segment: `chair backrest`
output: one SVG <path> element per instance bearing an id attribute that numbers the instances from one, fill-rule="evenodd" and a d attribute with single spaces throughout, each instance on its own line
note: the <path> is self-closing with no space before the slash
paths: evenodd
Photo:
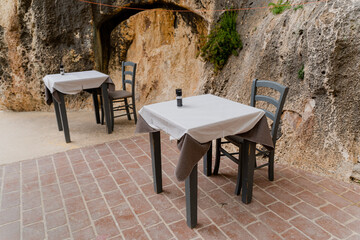
<path id="1" fill-rule="evenodd" d="M 126 90 L 126 84 L 130 84 L 131 86 L 131 91 L 134 95 L 135 82 L 135 80 L 136 70 L 137 64 L 129 61 L 127 62 L 123 61 L 122 64 L 122 80 L 123 90 Z M 131 69 L 131 70 L 128 69 L 130 65 Z M 130 76 L 130 79 L 127 78 L 127 76 Z"/>
<path id="2" fill-rule="evenodd" d="M 267 117 L 273 121 L 272 125 L 271 132 L 272 139 L 275 145 L 277 138 L 277 133 L 279 125 L 280 119 L 285 101 L 289 88 L 282 85 L 278 83 L 266 80 L 262 80 L 254 79 L 252 84 L 251 101 L 250 105 L 256 108 L 256 102 L 263 101 L 261 102 L 266 102 L 275 106 L 275 111 L 274 113 L 266 109 L 263 109 Z M 270 88 L 280 93 L 280 98 L 276 99 L 270 96 L 259 95 L 257 90 L 260 87 Z"/>

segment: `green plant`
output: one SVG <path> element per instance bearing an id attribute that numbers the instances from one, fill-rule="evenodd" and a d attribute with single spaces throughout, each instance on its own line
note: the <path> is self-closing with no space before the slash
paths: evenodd
<path id="1" fill-rule="evenodd" d="M 304 78 L 304 73 L 305 75 L 304 69 L 304 65 L 302 65 L 302 66 L 298 72 L 298 78 L 303 80 Z"/>
<path id="2" fill-rule="evenodd" d="M 277 3 L 272 3 L 272 2 L 267 5 L 270 6 L 271 6 L 270 11 L 275 15 L 280 14 L 287 9 L 291 8 L 290 1 L 288 0 L 284 3 L 283 4 L 283 0 L 278 0 Z"/>
<path id="3" fill-rule="evenodd" d="M 303 5 L 300 5 L 296 6 L 292 9 L 295 11 L 297 11 L 299 9 L 303 9 Z"/>
<path id="4" fill-rule="evenodd" d="M 226 11 L 221 17 L 219 21 L 211 31 L 206 39 L 207 41 L 201 49 L 201 56 L 205 60 L 211 62 L 214 66 L 214 71 L 217 72 L 223 68 L 231 54 L 238 55 L 237 49 L 242 49 L 242 44 L 240 36 L 236 30 L 236 25 L 237 11 Z"/>

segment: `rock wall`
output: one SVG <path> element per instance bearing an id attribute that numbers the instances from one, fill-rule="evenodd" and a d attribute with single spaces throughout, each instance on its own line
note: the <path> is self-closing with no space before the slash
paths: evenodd
<path id="1" fill-rule="evenodd" d="M 251 81 L 255 78 L 273 80 L 289 86 L 290 90 L 281 121 L 281 136 L 277 143 L 276 156 L 277 161 L 348 181 L 351 174 L 359 177 L 360 151 L 359 135 L 360 121 L 358 114 L 360 107 L 359 81 L 360 77 L 360 2 L 356 0 L 334 0 L 306 3 L 301 10 L 290 9 L 275 17 L 266 7 L 269 0 L 235 0 L 219 1 L 207 0 L 185 1 L 151 1 L 103 0 L 103 4 L 113 4 L 119 6 L 140 7 L 149 11 L 102 7 L 77 1 L 29 0 L 8 0 L 0 5 L 0 108 L 19 111 L 50 110 L 43 101 L 44 93 L 42 79 L 44 75 L 58 72 L 58 64 L 62 57 L 67 71 L 97 69 L 107 73 L 119 84 L 120 60 L 130 60 L 140 63 L 137 75 L 137 105 L 172 99 L 175 88 L 182 87 L 186 96 L 201 93 L 211 93 L 244 103 L 249 104 Z M 241 35 L 244 46 L 238 57 L 232 56 L 223 70 L 215 76 L 210 64 L 202 62 L 198 55 L 199 39 L 219 18 L 221 11 L 211 11 L 231 7 L 240 8 L 238 19 L 238 31 Z M 66 98 L 68 109 L 91 108 L 91 99 L 87 93 Z M 154 8 L 181 10 L 193 10 L 190 14 L 150 10 Z M 305 79 L 298 79 L 298 72 L 304 65 Z M 305 1 L 293 0 L 294 5 Z"/>

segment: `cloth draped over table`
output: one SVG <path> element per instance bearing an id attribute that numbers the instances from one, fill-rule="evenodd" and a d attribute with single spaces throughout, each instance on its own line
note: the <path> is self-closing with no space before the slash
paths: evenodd
<path id="1" fill-rule="evenodd" d="M 200 143 L 188 134 L 184 134 L 177 142 L 178 149 L 180 150 L 180 154 L 178 162 L 175 171 L 175 175 L 178 181 L 184 181 L 190 174 L 193 168 L 209 149 L 211 142 L 204 143 Z M 274 148 L 273 142 L 271 138 L 270 131 L 265 114 L 252 129 L 244 133 L 243 133 L 237 135 L 249 141 L 261 144 L 268 148 Z M 160 131 L 153 128 L 139 115 L 137 123 L 135 133 L 146 133 Z"/>

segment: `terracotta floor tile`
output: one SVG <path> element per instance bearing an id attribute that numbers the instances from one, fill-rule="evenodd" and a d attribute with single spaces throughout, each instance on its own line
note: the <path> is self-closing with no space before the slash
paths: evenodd
<path id="1" fill-rule="evenodd" d="M 96 199 L 100 197 L 101 195 L 100 191 L 98 187 L 95 183 L 92 183 L 87 185 L 81 186 L 81 190 L 83 197 L 84 195 L 85 201 L 88 201 Z"/>
<path id="2" fill-rule="evenodd" d="M 81 153 L 79 152 L 78 154 L 70 155 L 69 156 L 70 161 L 72 165 L 74 165 L 85 162 L 85 160 Z"/>
<path id="3" fill-rule="evenodd" d="M 72 232 L 74 239 L 79 240 L 86 240 L 95 239 L 95 235 L 94 231 L 92 227 L 87 227 L 89 228 L 85 228 L 80 230 L 76 232 Z"/>
<path id="4" fill-rule="evenodd" d="M 103 198 L 99 198 L 99 199 L 88 201 L 87 204 L 92 220 L 96 220 L 110 214 L 110 212 Z"/>
<path id="5" fill-rule="evenodd" d="M 74 173 L 73 172 L 70 166 L 71 165 L 66 165 L 68 166 L 64 166 L 60 168 L 58 168 L 57 167 L 56 172 L 59 177 L 62 176 L 70 175 Z"/>
<path id="6" fill-rule="evenodd" d="M 153 181 L 152 180 L 149 176 L 148 176 L 144 170 L 140 169 L 133 171 L 131 174 L 132 177 L 138 185 L 142 185 L 146 184 Z"/>
<path id="7" fill-rule="evenodd" d="M 309 238 L 308 238 L 300 232 L 297 230 L 293 228 L 294 229 L 291 229 L 283 233 L 282 236 L 284 240 L 309 240 Z"/>
<path id="8" fill-rule="evenodd" d="M 80 186 L 85 185 L 87 185 L 94 182 L 95 180 L 91 173 L 84 173 L 86 174 L 76 175 L 76 177 L 77 179 L 80 185 Z"/>
<path id="9" fill-rule="evenodd" d="M 98 161 L 93 161 L 89 163 L 90 169 L 93 170 L 94 170 L 105 167 L 105 165 L 102 160 L 96 160 Z"/>
<path id="10" fill-rule="evenodd" d="M 352 202 L 350 201 L 348 201 L 342 197 L 332 192 L 326 191 L 318 194 L 318 196 L 322 198 L 322 199 L 326 199 L 327 201 L 340 208 L 343 208 L 348 206 L 352 204 Z"/>
<path id="11" fill-rule="evenodd" d="M 200 199 L 198 199 L 198 207 L 202 209 L 203 210 L 205 210 L 214 206 L 218 204 L 211 198 L 207 196 L 205 197 L 204 197 Z"/>
<path id="12" fill-rule="evenodd" d="M 328 216 L 324 216 L 319 219 L 316 220 L 316 223 L 321 226 L 321 227 L 340 239 L 344 239 L 348 237 L 352 234 L 352 231 L 337 222 L 329 217 Z"/>
<path id="13" fill-rule="evenodd" d="M 118 159 L 123 165 L 135 162 L 135 161 L 126 151 L 126 154 L 116 155 Z"/>
<path id="14" fill-rule="evenodd" d="M 139 215 L 138 216 L 140 221 L 145 228 L 152 226 L 161 222 L 161 220 L 157 213 L 153 210 L 146 213 Z"/>
<path id="15" fill-rule="evenodd" d="M 104 196 L 109 206 L 112 207 L 116 206 L 125 202 L 125 200 L 122 194 L 119 190 L 114 190 L 116 191 L 109 192 L 104 194 Z"/>
<path id="16" fill-rule="evenodd" d="M 238 224 L 234 222 L 231 223 L 226 225 L 222 227 L 221 228 L 221 229 L 228 237 L 229 238 L 233 240 L 244 240 L 242 239 L 251 240 L 255 240 L 255 238 L 250 235 L 245 229 Z"/>
<path id="17" fill-rule="evenodd" d="M 347 191 L 341 195 L 343 197 L 353 202 L 354 203 L 359 203 L 360 201 L 360 194 L 356 193 L 352 191 Z"/>
<path id="18" fill-rule="evenodd" d="M 186 221 L 184 220 L 170 224 L 169 226 L 171 230 L 177 238 L 178 239 L 192 239 L 198 236 L 200 236 L 193 230 L 195 229 L 190 229 L 187 225 Z"/>
<path id="19" fill-rule="evenodd" d="M 273 211 L 273 212 L 277 214 L 284 219 L 287 220 L 294 217 L 298 215 L 298 213 L 297 213 L 293 210 L 284 204 L 280 202 L 279 202 L 272 204 L 267 207 Z"/>
<path id="20" fill-rule="evenodd" d="M 39 223 L 34 223 L 34 224 L 23 227 L 22 232 L 22 239 L 25 240 L 34 240 L 45 239 L 45 235 L 44 226 L 43 222 L 37 222 Z"/>
<path id="21" fill-rule="evenodd" d="M 278 181 L 276 181 L 276 185 L 285 190 L 289 192 L 294 195 L 299 193 L 301 192 L 305 189 L 296 184 L 286 179 L 281 179 Z"/>
<path id="22" fill-rule="evenodd" d="M 62 199 L 58 196 L 54 196 L 56 197 L 46 199 L 45 198 L 43 202 L 44 204 L 44 209 L 46 213 L 61 209 L 62 207 L 63 209 L 63 204 Z"/>
<path id="23" fill-rule="evenodd" d="M 352 219 L 353 217 L 347 213 L 345 211 L 341 210 L 333 205 L 330 204 L 320 208 L 320 210 L 328 215 L 332 218 L 342 223 L 346 222 Z"/>
<path id="24" fill-rule="evenodd" d="M 1 209 L 4 209 L 20 205 L 20 192 L 14 192 L 10 193 L 4 194 L 2 196 L 1 205 Z"/>
<path id="25" fill-rule="evenodd" d="M 111 216 L 108 216 L 95 221 L 94 225 L 95 224 L 96 231 L 98 236 L 106 236 L 107 238 L 115 236 L 119 234 L 119 231 L 116 226 L 114 221 Z"/>
<path id="26" fill-rule="evenodd" d="M 290 228 L 291 228 L 290 224 L 289 224 L 285 221 L 272 212 L 266 212 L 258 217 L 258 218 L 261 222 L 261 223 L 265 225 L 277 233 L 281 233 Z"/>
<path id="27" fill-rule="evenodd" d="M 146 197 L 149 197 L 157 195 L 154 190 L 154 185 L 152 182 L 147 184 L 141 186 L 141 188 L 140 186 L 141 190 Z M 163 187 L 165 186 L 163 183 Z"/>
<path id="28" fill-rule="evenodd" d="M 152 209 L 151 205 L 149 203 L 142 194 L 137 194 L 139 195 L 135 195 L 127 198 L 131 206 L 136 214 L 141 214 L 146 212 Z"/>
<path id="29" fill-rule="evenodd" d="M 86 211 L 83 211 L 72 214 L 70 214 L 68 215 L 69 219 L 69 225 L 72 232 L 74 232 L 87 227 L 91 225 L 91 223 L 88 215 Z"/>
<path id="30" fill-rule="evenodd" d="M 151 167 L 152 163 L 151 158 L 147 155 L 142 155 L 140 156 L 134 158 L 134 159 L 139 165 L 143 167 L 143 166 L 150 165 Z"/>
<path id="31" fill-rule="evenodd" d="M 101 190 L 105 193 L 108 192 L 113 191 L 117 189 L 118 189 L 117 185 L 114 181 L 112 177 L 108 176 L 105 177 L 96 179 L 98 180 L 97 181 Z"/>
<path id="32" fill-rule="evenodd" d="M 163 187 L 163 191 L 169 199 L 176 199 L 185 196 L 185 194 L 177 185 L 173 184 L 174 185 L 164 186 Z"/>
<path id="33" fill-rule="evenodd" d="M 220 204 L 229 203 L 233 202 L 232 201 L 232 198 L 227 195 L 223 190 L 219 189 L 216 189 L 210 192 L 207 192 L 210 197 L 216 202 Z M 204 191 L 206 192 L 205 189 Z"/>
<path id="34" fill-rule="evenodd" d="M 173 222 L 178 221 L 183 219 L 183 217 L 180 213 L 176 208 L 170 208 L 172 209 L 167 209 L 163 211 L 159 212 L 160 216 L 162 217 L 166 224 L 172 223 Z"/>
<path id="35" fill-rule="evenodd" d="M 258 239 L 281 239 L 281 237 L 267 227 L 264 223 L 260 222 L 256 222 L 247 227 L 247 230 L 252 234 Z"/>
<path id="36" fill-rule="evenodd" d="M 65 205 L 67 213 L 68 214 L 70 214 L 75 213 L 80 211 L 85 210 L 85 205 L 81 196 L 75 196 L 77 197 L 65 199 Z"/>
<path id="37" fill-rule="evenodd" d="M 38 222 L 43 220 L 43 214 L 42 209 L 41 207 L 37 207 L 30 210 L 26 211 L 23 212 L 22 222 L 24 226 Z"/>
<path id="38" fill-rule="evenodd" d="M 198 230 L 199 234 L 205 239 L 218 239 L 216 240 L 226 239 L 226 237 L 219 229 L 219 228 L 214 225 L 210 225 L 210 226 L 205 227 Z"/>
<path id="39" fill-rule="evenodd" d="M 66 224 L 67 222 L 65 213 L 63 209 L 59 210 L 55 212 L 52 212 L 45 215 L 46 222 L 47 228 L 48 230 L 53 228 L 57 228 L 58 227 Z"/>
<path id="40" fill-rule="evenodd" d="M 351 229 L 360 236 L 360 227 L 359 229 L 360 223 L 360 219 L 358 219 L 352 222 L 347 224 L 346 226 L 350 229 Z"/>
<path id="41" fill-rule="evenodd" d="M 303 217 L 296 217 L 296 218 L 291 220 L 290 223 L 295 226 L 295 227 L 306 235 L 311 239 L 330 239 L 330 235 L 318 226 L 313 223 L 305 218 Z"/>
<path id="42" fill-rule="evenodd" d="M 72 198 L 80 195 L 80 190 L 77 184 L 71 183 L 60 184 L 61 191 L 64 198 L 65 199 Z"/>
<path id="43" fill-rule="evenodd" d="M 54 167 L 52 163 L 44 165 L 39 165 L 39 175 L 43 175 L 46 174 L 55 173 L 55 171 Z"/>
<path id="44" fill-rule="evenodd" d="M 20 206 L 15 206 L 17 207 L 7 208 L 5 209 L 0 211 L 0 225 L 5 225 L 3 224 L 9 223 L 14 221 L 18 221 L 20 218 Z"/>
<path id="45" fill-rule="evenodd" d="M 29 192 L 22 194 L 22 204 L 23 210 L 27 210 L 32 208 L 37 207 L 41 205 L 41 199 L 40 192 L 38 191 L 32 191 L 34 192 Z"/>
<path id="46" fill-rule="evenodd" d="M 17 174 L 19 175 L 15 178 L 5 178 L 3 188 L 3 193 L 8 193 L 16 191 L 20 191 L 20 174 Z"/>
<path id="47" fill-rule="evenodd" d="M 319 182 L 319 186 L 320 185 L 325 188 L 329 190 L 338 194 L 346 193 L 347 189 L 336 181 L 332 179 L 323 179 Z"/>
<path id="48" fill-rule="evenodd" d="M 209 192 L 217 188 L 217 185 L 215 184 L 206 177 L 203 176 L 199 176 L 198 179 L 198 187 L 205 191 L 205 192 Z M 199 168 L 198 171 L 200 170 Z"/>
<path id="49" fill-rule="evenodd" d="M 326 201 L 323 199 L 314 195 L 314 194 L 308 191 L 304 191 L 296 195 L 297 197 L 301 199 L 305 202 L 315 207 L 318 207 L 323 205 L 326 204 Z"/>
<path id="50" fill-rule="evenodd" d="M 104 177 L 109 176 L 109 172 L 106 167 L 103 167 L 92 171 L 93 174 L 96 179 Z"/>
<path id="51" fill-rule="evenodd" d="M 20 223 L 21 222 L 17 221 L 1 226 L 0 227 L 0 239 L 3 240 L 20 240 Z"/>
<path id="52" fill-rule="evenodd" d="M 257 220 L 256 219 L 256 218 L 242 206 L 238 204 L 229 204 L 231 205 L 226 205 L 224 206 L 228 214 L 232 216 L 234 218 L 243 226 L 245 226 Z"/>
<path id="53" fill-rule="evenodd" d="M 34 181 L 30 182 L 23 182 L 22 188 L 22 192 L 24 193 L 26 192 L 30 192 L 39 190 L 40 186 L 39 187 L 39 182 L 37 181 Z"/>
<path id="54" fill-rule="evenodd" d="M 312 181 L 307 178 L 303 177 L 305 176 L 301 176 L 296 178 L 291 179 L 292 182 L 309 191 L 315 194 L 320 193 L 327 191 L 328 190 L 321 185 Z"/>
<path id="55" fill-rule="evenodd" d="M 101 149 L 97 150 L 100 157 L 104 157 L 109 155 L 112 154 L 111 150 L 107 148 L 108 149 Z"/>
<path id="56" fill-rule="evenodd" d="M 140 169 L 140 165 L 136 162 L 131 162 L 133 163 L 125 164 L 124 167 L 130 174 L 134 171 Z"/>
<path id="57" fill-rule="evenodd" d="M 57 183 L 57 178 L 55 173 L 52 173 L 48 174 L 42 175 L 41 174 L 40 179 L 41 186 L 45 186 L 55 184 Z"/>
<path id="58" fill-rule="evenodd" d="M 250 204 L 246 205 L 246 209 L 251 213 L 255 215 L 258 215 L 267 211 L 268 211 L 268 209 L 262 205 L 262 204 L 255 199 L 253 199 Z M 242 198 L 238 197 L 235 199 L 241 204 L 243 204 L 241 199 Z"/>
<path id="59" fill-rule="evenodd" d="M 147 229 L 148 234 L 150 235 L 151 239 L 164 240 L 170 239 L 174 236 L 172 234 L 165 225 L 166 224 L 161 223 L 160 224 L 153 226 Z"/>
<path id="60" fill-rule="evenodd" d="M 70 237 L 70 233 L 67 225 L 66 225 L 47 231 L 48 236 L 48 240 L 59 240 L 68 239 Z"/>
<path id="61" fill-rule="evenodd" d="M 41 188 L 41 192 L 44 199 L 47 199 L 60 195 L 60 189 L 58 185 L 56 184 L 52 184 L 54 185 L 50 185 L 42 187 Z"/>
<path id="62" fill-rule="evenodd" d="M 164 195 L 160 194 L 156 194 L 156 195 L 151 197 L 148 199 L 152 205 L 155 209 L 156 211 L 160 211 L 173 207 L 173 205 Z"/>
<path id="63" fill-rule="evenodd" d="M 145 240 L 149 239 L 145 232 L 144 231 L 140 226 L 133 226 L 135 227 L 122 231 L 123 234 L 125 239 L 132 239 L 141 240 Z"/>
<path id="64" fill-rule="evenodd" d="M 300 200 L 300 199 L 285 191 L 277 186 L 272 186 L 268 188 L 267 187 L 266 192 L 270 194 L 274 197 L 278 199 L 287 205 L 291 206 L 301 201 Z"/>
<path id="65" fill-rule="evenodd" d="M 24 172 L 26 173 L 22 173 L 22 180 L 23 184 L 26 183 L 30 182 L 39 181 L 39 179 L 38 172 Z"/>
<path id="66" fill-rule="evenodd" d="M 126 229 L 139 224 L 131 210 L 129 205 L 125 203 L 120 205 L 119 205 L 111 209 L 116 220 L 121 230 L 122 229 Z"/>
<path id="67" fill-rule="evenodd" d="M 119 186 L 124 195 L 127 197 L 137 194 L 141 193 L 140 192 L 139 188 L 134 183 L 130 182 L 131 183 L 121 185 Z"/>
<path id="68" fill-rule="evenodd" d="M 90 170 L 86 163 L 84 162 L 83 162 L 73 165 L 74 172 L 76 175 L 85 174 L 83 173 L 88 173 Z"/>
<path id="69" fill-rule="evenodd" d="M 127 183 L 132 182 L 132 180 L 130 176 L 125 170 L 120 170 L 122 171 L 113 172 L 112 175 L 114 178 L 117 184 L 119 185 Z"/>
<path id="70" fill-rule="evenodd" d="M 356 205 L 351 205 L 345 208 L 344 211 L 357 218 L 360 219 L 360 204 Z"/>
<path id="71" fill-rule="evenodd" d="M 323 213 L 316 208 L 304 202 L 301 202 L 293 207 L 293 210 L 295 210 L 299 212 L 302 215 L 310 219 L 314 219 L 324 215 L 324 213 Z"/>
<path id="72" fill-rule="evenodd" d="M 76 184 L 75 181 L 75 176 L 72 174 L 69 175 L 57 177 L 59 178 L 59 183 L 62 184 L 68 183 L 72 183 Z"/>
<path id="73" fill-rule="evenodd" d="M 264 205 L 268 205 L 273 203 L 277 201 L 276 199 L 258 187 L 254 187 L 253 192 L 253 198 L 255 199 Z"/>

